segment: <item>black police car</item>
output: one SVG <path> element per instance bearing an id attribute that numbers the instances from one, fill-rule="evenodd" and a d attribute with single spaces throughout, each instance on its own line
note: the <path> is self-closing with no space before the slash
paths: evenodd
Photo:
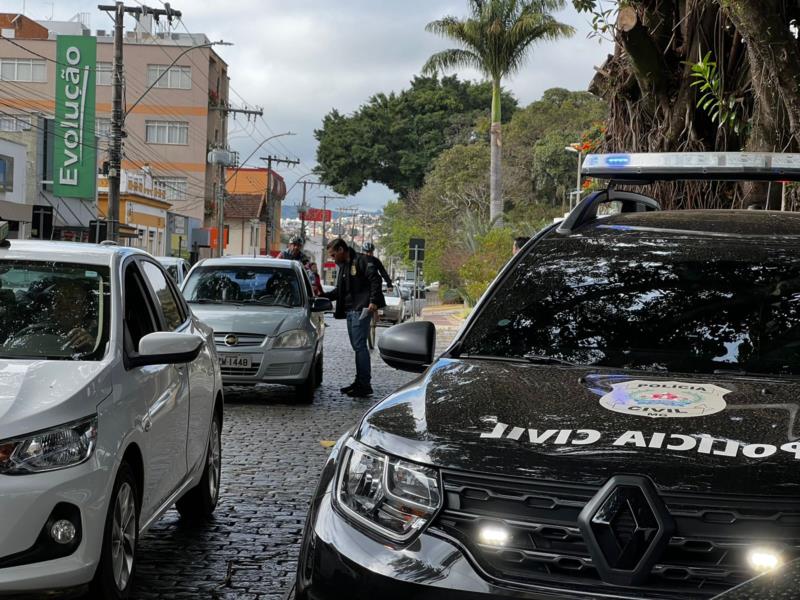
<path id="1" fill-rule="evenodd" d="M 502 271 L 450 348 L 434 361 L 434 332 L 431 323 L 401 324 L 384 333 L 379 349 L 387 364 L 425 373 L 378 404 L 334 447 L 313 500 L 300 553 L 296 590 L 298 599 L 481 599 L 500 596 L 527 599 L 713 598 L 767 571 L 766 589 L 778 590 L 777 575 L 783 573 L 782 598 L 800 597 L 797 563 L 790 578 L 788 564 L 800 560 L 800 214 L 749 210 L 660 211 L 652 198 L 610 187 L 584 200 L 566 220 L 541 232 Z M 796 179 L 800 172 L 769 155 L 710 154 L 681 164 L 681 156 L 623 155 L 587 157 L 584 171 L 622 181 L 691 176 L 720 178 Z M 598 211 L 615 202 L 620 214 L 600 218 Z"/>

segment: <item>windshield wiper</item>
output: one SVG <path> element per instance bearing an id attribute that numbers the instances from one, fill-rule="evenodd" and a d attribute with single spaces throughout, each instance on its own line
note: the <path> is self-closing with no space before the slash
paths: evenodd
<path id="1" fill-rule="evenodd" d="M 208 304 L 222 304 L 222 301 L 215 300 L 209 299 L 202 298 L 198 299 L 188 300 L 189 303 Z"/>
<path id="2" fill-rule="evenodd" d="M 517 357 L 505 356 L 477 355 L 473 354 L 459 354 L 458 357 L 461 358 L 485 360 L 509 362 L 517 362 L 550 365 L 582 366 L 570 361 L 554 357 L 537 355 Z"/>

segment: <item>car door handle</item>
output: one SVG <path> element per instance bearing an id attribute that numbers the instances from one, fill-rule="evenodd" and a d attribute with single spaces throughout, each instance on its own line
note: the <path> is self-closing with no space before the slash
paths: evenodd
<path id="1" fill-rule="evenodd" d="M 141 420 L 143 432 L 149 432 L 152 427 L 152 421 L 150 416 L 149 413 L 143 416 Z"/>

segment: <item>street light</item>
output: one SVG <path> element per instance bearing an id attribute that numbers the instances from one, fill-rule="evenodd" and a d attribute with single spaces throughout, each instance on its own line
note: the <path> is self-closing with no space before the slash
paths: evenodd
<path id="1" fill-rule="evenodd" d="M 565 150 L 574 153 L 578 154 L 577 173 L 575 197 L 576 197 L 576 206 L 580 202 L 581 190 L 581 175 L 582 153 L 582 146 L 578 142 L 565 147 Z M 572 209 L 572 202 L 570 197 L 570 212 Z"/>

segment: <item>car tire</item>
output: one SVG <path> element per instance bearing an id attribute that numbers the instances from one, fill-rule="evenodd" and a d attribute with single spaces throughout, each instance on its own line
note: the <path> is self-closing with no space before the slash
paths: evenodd
<path id="1" fill-rule="evenodd" d="M 323 381 L 324 365 L 324 356 L 323 352 L 320 352 L 315 365 L 315 387 L 320 387 Z"/>
<path id="2" fill-rule="evenodd" d="M 314 395 L 316 388 L 316 373 L 317 367 L 316 365 L 317 361 L 314 361 L 309 370 L 309 374 L 304 382 L 296 386 L 296 398 L 298 403 L 305 404 L 311 404 L 314 399 Z"/>
<path id="3" fill-rule="evenodd" d="M 197 485 L 185 493 L 176 503 L 176 507 L 182 519 L 192 522 L 199 522 L 207 520 L 213 515 L 219 499 L 221 475 L 221 420 L 219 414 L 215 412 L 210 428 L 209 439 L 207 447 L 203 476 Z"/>
<path id="4" fill-rule="evenodd" d="M 90 586 L 91 597 L 119 600 L 129 598 L 136 569 L 136 553 L 138 540 L 140 503 L 137 482 L 132 469 L 127 462 L 123 462 L 120 466 L 113 486 L 102 539 L 101 556 L 94 578 Z"/>

